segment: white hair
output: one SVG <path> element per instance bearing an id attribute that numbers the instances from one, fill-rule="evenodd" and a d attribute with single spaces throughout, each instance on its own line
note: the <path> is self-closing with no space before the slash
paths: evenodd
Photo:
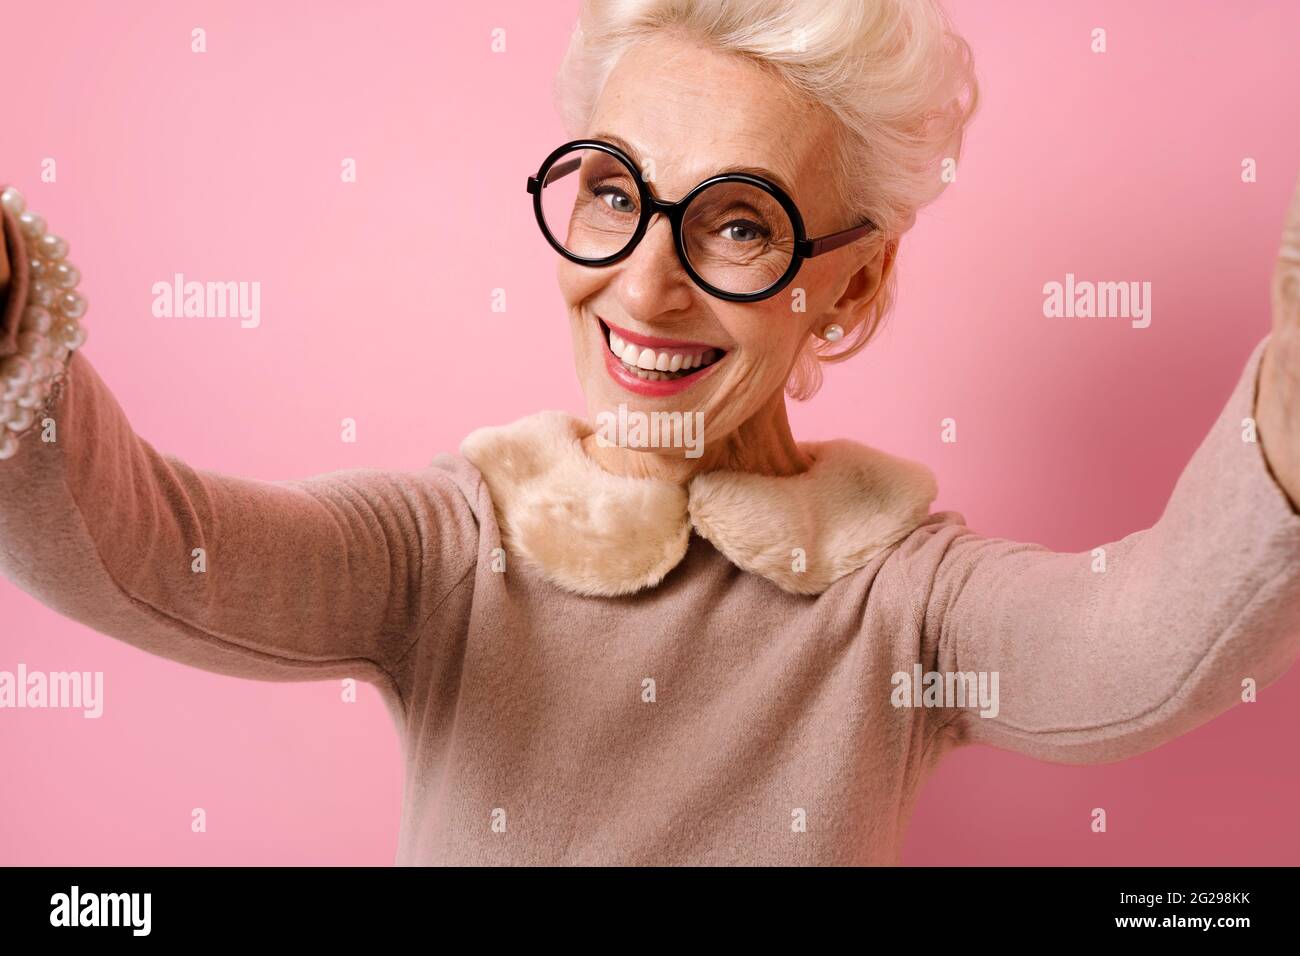
<path id="1" fill-rule="evenodd" d="M 827 343 L 814 338 L 795 366 L 786 390 L 796 399 L 808 398 L 821 384 L 820 362 L 842 361 L 862 349 L 876 333 L 896 297 L 895 258 L 900 237 L 915 223 L 918 210 L 943 192 L 945 160 L 958 160 L 964 131 L 978 104 L 978 88 L 969 46 L 953 30 L 937 0 L 582 0 L 579 17 L 555 82 L 556 104 L 567 131 L 576 137 L 584 133 L 608 76 L 630 45 L 666 29 L 675 29 L 720 51 L 741 55 L 774 68 L 797 92 L 828 109 L 841 130 L 833 151 L 836 186 L 849 223 L 869 219 L 880 228 L 861 241 L 885 245 L 885 279 L 862 319 L 831 354 Z"/>

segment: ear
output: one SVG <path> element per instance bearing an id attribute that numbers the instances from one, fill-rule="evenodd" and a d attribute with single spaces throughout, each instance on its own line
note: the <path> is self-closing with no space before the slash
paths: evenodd
<path id="1" fill-rule="evenodd" d="M 833 305 L 820 316 L 818 321 L 823 324 L 837 323 L 848 333 L 863 321 L 871 304 L 879 294 L 890 274 L 895 262 L 898 241 L 891 239 L 871 246 L 848 277 L 844 289 Z"/>

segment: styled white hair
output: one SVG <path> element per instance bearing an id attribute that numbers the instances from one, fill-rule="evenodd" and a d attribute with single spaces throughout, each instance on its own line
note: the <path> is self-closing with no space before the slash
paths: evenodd
<path id="1" fill-rule="evenodd" d="M 821 386 L 821 362 L 841 361 L 860 351 L 872 339 L 896 300 L 895 259 L 900 238 L 915 222 L 919 209 L 942 193 L 944 160 L 958 160 L 965 127 L 975 112 L 979 96 L 970 47 L 954 31 L 938 0 L 582 0 L 579 17 L 555 82 L 556 104 L 568 133 L 576 137 L 584 134 L 606 80 L 629 46 L 664 30 L 674 30 L 720 51 L 741 55 L 774 68 L 797 92 L 828 109 L 841 130 L 832 152 L 839 201 L 846 210 L 844 227 L 867 218 L 880 228 L 860 241 L 885 245 L 886 265 L 882 286 L 861 320 L 832 353 L 830 344 L 813 337 L 792 371 L 786 391 L 796 399 L 808 398 Z"/>

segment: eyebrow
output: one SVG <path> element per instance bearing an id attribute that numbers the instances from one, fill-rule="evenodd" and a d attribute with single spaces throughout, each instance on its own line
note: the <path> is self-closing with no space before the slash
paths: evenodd
<path id="1" fill-rule="evenodd" d="M 719 171 L 713 175 L 718 175 L 726 173 L 740 173 L 757 176 L 769 180 L 793 198 L 795 192 L 785 179 L 778 173 L 765 167 L 748 165 L 735 165 Z M 616 134 L 605 132 L 592 133 L 589 138 L 608 142 L 618 147 L 634 160 L 641 159 L 638 149 L 626 140 Z"/>

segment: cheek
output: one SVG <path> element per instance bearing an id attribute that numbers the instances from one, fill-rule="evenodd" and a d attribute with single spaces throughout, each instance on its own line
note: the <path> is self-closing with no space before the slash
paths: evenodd
<path id="1" fill-rule="evenodd" d="M 816 317 L 831 306 L 836 272 L 834 263 L 818 259 L 807 260 L 787 293 L 792 310 L 790 318 L 806 332 L 811 330 L 817 324 Z M 792 311 L 797 289 L 801 311 Z"/>
<path id="2" fill-rule="evenodd" d="M 602 270 L 580 266 L 557 255 L 556 276 L 558 287 L 568 307 L 573 308 L 579 306 L 605 284 L 607 279 Z"/>
<path id="3" fill-rule="evenodd" d="M 805 341 L 809 321 L 807 313 L 792 310 L 792 296 L 784 291 L 770 300 L 743 307 L 735 316 L 735 322 L 725 322 L 743 355 L 748 358 L 745 364 L 771 366 L 775 375 L 790 365 Z"/>
<path id="4" fill-rule="evenodd" d="M 599 338 L 593 335 L 591 314 L 580 307 L 590 299 L 605 281 L 601 270 L 586 268 L 570 262 L 562 257 L 557 257 L 556 275 L 557 283 L 566 304 L 574 363 L 584 383 L 589 382 L 603 360 L 600 353 Z"/>

